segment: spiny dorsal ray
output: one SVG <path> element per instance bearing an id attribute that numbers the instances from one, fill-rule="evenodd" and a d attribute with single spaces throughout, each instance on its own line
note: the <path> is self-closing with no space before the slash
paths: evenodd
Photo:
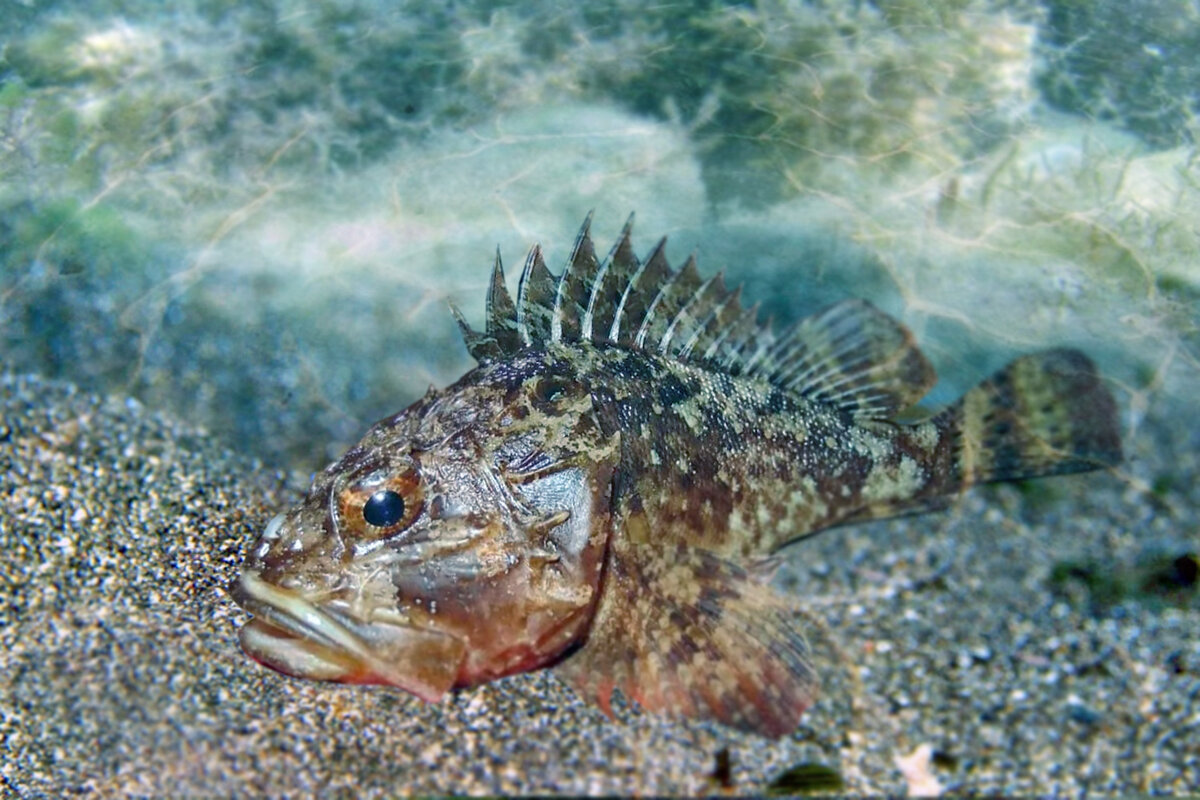
<path id="1" fill-rule="evenodd" d="M 725 299 L 732 294 L 725 289 L 723 274 L 719 273 L 701 284 L 683 303 L 663 334 L 659 346 L 660 352 L 670 353 L 683 357 L 683 349 L 699 335 L 708 319 L 720 309 Z M 695 259 L 692 255 L 688 263 L 694 263 Z"/>
<path id="2" fill-rule="evenodd" d="M 646 314 L 634 339 L 635 347 L 642 349 L 664 351 L 669 341 L 666 335 L 676 317 L 685 305 L 696 295 L 701 283 L 695 259 L 691 257 L 682 269 L 673 273 L 667 268 L 668 276 L 647 309 Z"/>
<path id="3" fill-rule="evenodd" d="M 644 261 L 637 260 L 631 245 L 632 214 L 605 260 L 598 260 L 590 234 L 590 212 L 579 231 L 566 267 L 557 277 L 546 267 L 540 244 L 531 249 L 521 274 L 515 303 L 508 292 L 498 251 L 487 296 L 486 328 L 483 334 L 470 329 L 457 309 L 453 309 L 471 355 L 482 364 L 554 342 L 588 341 L 599 344 L 611 344 L 694 363 L 736 375 L 755 377 L 819 402 L 838 406 L 861 418 L 887 418 L 920 400 L 936 379 L 933 371 L 905 327 L 863 300 L 846 300 L 812 315 L 778 335 L 757 319 L 757 306 L 741 308 L 741 289 L 727 290 L 721 274 L 707 280 L 700 277 L 694 255 L 676 272 L 666 260 L 664 237 Z"/>
<path id="4" fill-rule="evenodd" d="M 581 331 L 581 338 L 593 339 L 598 332 L 604 339 L 610 331 L 629 276 L 638 269 L 639 263 L 632 247 L 631 236 L 634 217 L 631 213 L 622 229 L 617 241 L 602 264 L 588 300 L 588 305 Z"/>
<path id="5" fill-rule="evenodd" d="M 516 326 L 521 343 L 526 346 L 533 346 L 550 340 L 557 280 L 551 273 L 544 262 L 540 245 L 535 245 L 528 255 L 519 281 L 516 308 Z"/>
<path id="6" fill-rule="evenodd" d="M 499 250 L 497 247 L 486 303 L 487 326 L 486 334 L 493 339 L 502 352 L 509 352 L 521 346 L 516 324 L 516 308 L 507 289 Z"/>
<path id="7" fill-rule="evenodd" d="M 633 345 L 650 309 L 662 287 L 673 275 L 664 253 L 666 240 L 665 236 L 659 241 L 646 260 L 629 276 L 616 310 L 608 339 L 622 345 Z"/>
<path id="8" fill-rule="evenodd" d="M 577 236 L 569 262 L 558 280 L 552 321 L 551 340 L 581 340 L 582 325 L 586 316 L 592 289 L 596 282 L 600 266 L 589 233 L 592 215 L 590 211 Z"/>

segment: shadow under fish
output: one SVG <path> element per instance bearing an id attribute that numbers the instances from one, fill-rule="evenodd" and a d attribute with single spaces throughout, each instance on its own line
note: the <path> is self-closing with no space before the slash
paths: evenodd
<path id="1" fill-rule="evenodd" d="M 372 427 L 344 456 L 317 475 L 301 504 L 272 520 L 253 547 L 232 595 L 253 617 L 239 634 L 244 651 L 265 665 L 297 678 L 392 685 L 434 702 L 453 689 L 547 666 L 607 712 L 614 689 L 651 711 L 703 718 L 777 738 L 794 730 L 819 685 L 792 601 L 771 589 L 772 553 L 794 541 L 831 526 L 941 508 L 956 494 L 977 483 L 1091 470 L 1116 464 L 1122 457 L 1115 402 L 1085 354 L 1057 348 L 1019 358 L 937 415 L 910 425 L 896 420 L 935 383 L 935 374 L 907 329 L 863 300 L 845 300 L 774 334 L 719 276 L 701 279 L 693 257 L 676 272 L 664 258 L 664 239 L 641 261 L 630 246 L 631 216 L 607 258 L 596 257 L 588 216 L 561 276 L 552 275 L 535 245 L 527 259 L 513 300 L 497 253 L 488 294 L 485 331 L 473 331 L 454 310 L 477 369 Z"/>

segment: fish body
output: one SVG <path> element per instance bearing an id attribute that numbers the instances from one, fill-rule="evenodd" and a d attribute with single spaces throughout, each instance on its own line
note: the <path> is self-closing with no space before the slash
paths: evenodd
<path id="1" fill-rule="evenodd" d="M 253 548 L 232 594 L 255 617 L 240 632 L 245 652 L 273 669 L 302 678 L 394 685 L 433 702 L 450 690 L 549 665 L 605 711 L 617 688 L 649 710 L 707 719 L 776 737 L 791 732 L 815 695 L 817 680 L 792 602 L 769 587 L 774 553 L 790 542 L 834 525 L 936 509 L 974 483 L 1089 470 L 1120 460 L 1115 404 L 1086 355 L 1061 348 L 1021 357 L 950 407 L 918 423 L 902 424 L 896 414 L 918 402 L 936 380 L 908 330 L 864 301 L 848 299 L 775 335 L 717 277 L 702 281 L 692 259 L 676 272 L 665 261 L 662 241 L 643 262 L 632 255 L 631 218 L 608 257 L 597 259 L 585 221 L 565 270 L 555 277 L 534 247 L 512 299 L 497 253 L 483 332 L 473 331 L 455 311 L 477 368 L 371 428 L 361 442 L 316 477 L 303 502 L 271 522 Z"/>

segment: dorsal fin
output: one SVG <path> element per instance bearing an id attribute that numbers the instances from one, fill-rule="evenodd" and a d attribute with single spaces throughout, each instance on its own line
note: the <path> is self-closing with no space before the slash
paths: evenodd
<path id="1" fill-rule="evenodd" d="M 681 306 L 664 333 L 659 346 L 660 352 L 671 353 L 684 359 L 683 349 L 698 336 L 707 320 L 720 309 L 725 299 L 732 294 L 725 289 L 723 274 L 719 273 L 703 283 Z M 688 260 L 694 262 L 694 256 Z"/>
<path id="2" fill-rule="evenodd" d="M 486 332 L 496 343 L 502 352 L 518 348 L 520 341 L 516 326 L 515 305 L 507 289 L 499 248 L 497 248 L 486 302 Z"/>
<path id="3" fill-rule="evenodd" d="M 683 341 L 677 353 L 679 357 L 686 360 L 693 359 L 693 354 L 702 359 L 707 358 L 708 350 L 742 313 L 740 302 L 741 287 L 737 286 L 733 291 L 726 294 L 713 307 L 706 318 L 700 319 L 689 337 Z M 715 278 L 719 285 L 716 291 L 724 291 L 724 282 L 722 274 Z"/>
<path id="4" fill-rule="evenodd" d="M 521 343 L 526 346 L 543 343 L 549 338 L 556 294 L 556 280 L 545 264 L 540 243 L 531 249 L 528 255 L 519 281 L 516 308 L 516 326 Z"/>
<path id="5" fill-rule="evenodd" d="M 630 278 L 616 309 L 609 339 L 620 344 L 633 345 L 640 330 L 647 313 L 657 297 L 662 286 L 673 275 L 664 253 L 666 240 L 665 236 L 659 241 L 647 259 Z"/>
<path id="6" fill-rule="evenodd" d="M 634 217 L 631 213 L 610 253 L 601 265 L 588 300 L 588 306 L 581 332 L 581 337 L 607 341 L 624 289 L 641 265 L 632 249 L 631 234 Z"/>
<path id="7" fill-rule="evenodd" d="M 740 310 L 731 319 L 726 327 L 717 333 L 712 342 L 704 352 L 702 358 L 713 362 L 736 375 L 738 364 L 738 355 L 746 342 L 747 338 L 752 337 L 757 327 L 758 302 L 748 309 Z"/>
<path id="8" fill-rule="evenodd" d="M 647 309 L 634 341 L 635 347 L 650 351 L 664 352 L 668 343 L 664 338 L 681 309 L 695 296 L 701 284 L 695 259 L 691 257 L 678 272 L 671 273 L 668 266 L 668 276 Z"/>
<path id="9" fill-rule="evenodd" d="M 577 235 L 568 263 L 559 277 L 547 269 L 540 244 L 531 249 L 521 274 L 515 303 L 508 292 L 498 251 L 487 296 L 486 328 L 483 334 L 470 329 L 457 309 L 453 309 L 471 355 L 483 363 L 556 341 L 586 341 L 608 343 L 701 364 L 733 374 L 757 377 L 810 399 L 839 407 L 860 418 L 887 418 L 918 401 L 934 382 L 934 374 L 907 329 L 865 301 L 850 300 L 830 306 L 776 336 L 768 322 L 758 323 L 757 305 L 743 310 L 740 287 L 729 292 L 721 275 L 702 280 L 693 254 L 679 271 L 672 270 L 665 256 L 665 238 L 659 241 L 643 263 L 634 254 L 631 241 L 632 214 L 605 260 L 598 261 L 590 234 L 590 212 Z"/>
<path id="10" fill-rule="evenodd" d="M 860 418 L 887 418 L 920 400 L 936 381 L 934 370 L 917 348 L 912 334 L 903 326 L 864 300 L 850 299 L 833 305 L 797 323 L 770 346 L 750 370 L 779 386 L 793 390 L 811 399 L 844 408 Z"/>
<path id="11" fill-rule="evenodd" d="M 515 307 L 506 287 L 500 252 L 497 248 L 487 294 L 485 332 L 481 334 L 471 329 L 459 309 L 451 303 L 451 310 L 462 332 L 469 353 L 479 362 L 491 361 L 520 348 L 520 340 L 517 333 Z"/>
<path id="12" fill-rule="evenodd" d="M 569 260 L 563 273 L 558 279 L 552 321 L 551 340 L 577 340 L 581 338 L 582 325 L 588 309 L 591 290 L 595 283 L 600 266 L 589 233 L 593 213 L 589 212 L 578 234 Z"/>

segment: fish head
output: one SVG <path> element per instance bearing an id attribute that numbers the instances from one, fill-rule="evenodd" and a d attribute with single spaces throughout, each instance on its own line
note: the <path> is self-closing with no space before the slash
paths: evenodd
<path id="1" fill-rule="evenodd" d="M 241 646 L 251 657 L 278 671 L 301 678 L 392 685 L 434 702 L 451 689 L 554 663 L 583 637 L 595 607 L 609 526 L 609 498 L 618 442 L 604 434 L 586 387 L 568 377 L 554 359 L 541 353 L 517 362 L 477 369 L 443 392 L 432 392 L 408 409 L 375 425 L 358 444 L 316 477 L 301 504 L 271 520 L 251 550 L 231 594 L 254 618 L 240 631 Z"/>

